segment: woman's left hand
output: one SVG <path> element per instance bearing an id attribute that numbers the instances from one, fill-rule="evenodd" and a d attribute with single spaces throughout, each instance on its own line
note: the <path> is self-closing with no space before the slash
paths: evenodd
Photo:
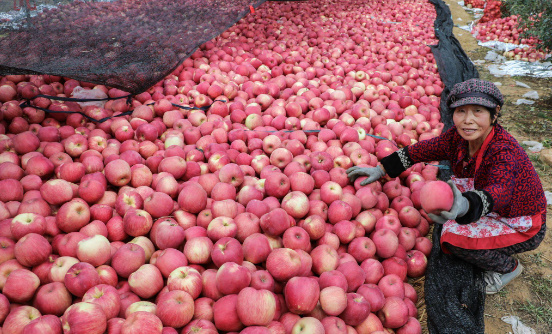
<path id="1" fill-rule="evenodd" d="M 455 220 L 456 218 L 464 216 L 467 212 L 469 208 L 469 203 L 468 201 L 457 188 L 453 181 L 450 180 L 447 182 L 452 189 L 454 197 L 453 204 L 452 208 L 448 211 L 443 211 L 438 215 L 433 214 L 429 213 L 428 215 L 434 223 L 443 224 L 449 220 Z"/>

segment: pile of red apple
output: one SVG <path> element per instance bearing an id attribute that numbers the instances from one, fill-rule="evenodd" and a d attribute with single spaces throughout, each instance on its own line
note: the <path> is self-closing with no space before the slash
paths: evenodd
<path id="1" fill-rule="evenodd" d="M 471 8 L 477 8 L 481 9 L 485 8 L 485 4 L 487 2 L 484 0 L 467 0 L 464 2 L 466 7 Z"/>
<path id="2" fill-rule="evenodd" d="M 518 28 L 518 17 L 514 15 L 507 17 L 494 19 L 494 20 L 483 23 L 480 21 L 475 27 L 473 31 L 477 33 L 476 38 L 484 42 L 491 41 L 498 41 L 508 43 L 530 45 L 527 47 L 517 48 L 511 51 L 504 52 L 504 56 L 517 60 L 534 62 L 546 58 L 546 52 L 536 50 L 535 46 L 539 41 L 537 37 L 521 38 L 520 37 L 522 30 Z"/>
<path id="3" fill-rule="evenodd" d="M 400 147 L 439 135 L 443 127 L 438 108 L 443 85 L 428 45 L 437 43 L 433 34 L 434 6 L 423 0 L 405 1 L 315 1 L 292 3 L 268 2 L 215 39 L 205 44 L 163 81 L 133 99 L 130 107 L 124 99 L 108 101 L 103 108 L 36 97 L 37 93 L 69 97 L 76 86 L 102 90 L 113 98 L 127 94 L 117 89 L 49 75 L 13 75 L 0 78 L 0 315 L 1 333 L 205 333 L 228 332 L 257 333 L 421 333 L 416 306 L 418 295 L 408 279 L 424 276 L 430 247 L 428 215 L 421 209 L 421 187 L 437 177 L 437 166 L 417 164 L 395 179 L 386 178 L 362 187 L 360 178 L 351 184 L 345 172 L 351 166 L 373 166 Z M 32 105 L 56 111 L 79 111 L 97 119 L 133 110 L 131 116 L 115 117 L 103 123 L 90 122 L 80 114 L 46 113 L 34 107 L 19 107 L 24 100 L 30 100 Z M 208 111 L 179 109 L 171 104 L 205 106 L 217 100 Z"/>
<path id="4" fill-rule="evenodd" d="M 144 90 L 152 83 L 150 75 L 173 68 L 184 56 L 189 54 L 197 44 L 196 39 L 204 40 L 230 23 L 233 17 L 250 10 L 248 5 L 256 1 L 242 0 L 225 1 L 223 6 L 213 6 L 207 1 L 171 0 L 158 0 L 154 2 L 137 0 L 119 0 L 117 1 L 66 1 L 58 6 L 45 8 L 26 19 L 26 24 L 19 26 L 16 33 L 4 35 L 0 40 L 0 60 L 3 65 L 14 68 L 49 71 L 55 73 L 72 73 L 76 76 L 98 82 L 109 81 L 113 86 L 128 87 L 133 92 Z M 217 24 L 211 23 L 212 17 L 219 13 L 224 17 L 217 17 Z"/>
<path id="5" fill-rule="evenodd" d="M 482 23 L 493 21 L 502 17 L 501 8 L 502 3 L 501 0 L 488 0 L 485 5 L 484 8 L 484 13 L 482 17 L 480 18 L 479 22 Z"/>

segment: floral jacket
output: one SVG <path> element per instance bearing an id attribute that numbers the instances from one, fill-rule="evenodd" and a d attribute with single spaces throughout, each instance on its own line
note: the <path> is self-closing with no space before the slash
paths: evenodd
<path id="1" fill-rule="evenodd" d="M 476 170 L 478 152 L 470 159 L 468 152 L 468 142 L 460 136 L 454 127 L 437 137 L 408 146 L 383 159 L 382 163 L 389 176 L 395 177 L 414 164 L 420 162 L 450 160 L 453 173 L 456 178 L 463 178 L 474 179 L 474 190 L 462 193 L 470 202 L 470 209 L 466 215 L 456 220 L 460 224 L 466 224 L 476 221 L 481 217 L 493 212 L 502 217 L 511 218 L 515 217 L 541 215 L 544 225 L 546 214 L 546 199 L 540 179 L 526 153 L 516 140 L 503 128 L 497 123 L 487 139 L 488 144 L 481 153 L 479 166 Z"/>

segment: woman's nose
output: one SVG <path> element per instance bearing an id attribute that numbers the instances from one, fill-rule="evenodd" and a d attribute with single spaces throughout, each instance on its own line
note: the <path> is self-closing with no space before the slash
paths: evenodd
<path id="1" fill-rule="evenodd" d="M 473 121 L 474 115 L 472 112 L 467 112 L 465 115 L 464 122 L 467 123 L 471 123 Z"/>

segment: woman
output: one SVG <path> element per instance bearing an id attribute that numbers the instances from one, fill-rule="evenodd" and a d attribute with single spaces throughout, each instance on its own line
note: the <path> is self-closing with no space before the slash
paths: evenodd
<path id="1" fill-rule="evenodd" d="M 361 185 L 373 182 L 387 174 L 391 177 L 396 177 L 415 163 L 431 161 L 450 160 L 454 177 L 448 182 L 454 193 L 454 204 L 451 210 L 437 215 L 428 215 L 435 223 L 444 224 L 441 236 L 441 247 L 444 252 L 453 254 L 485 270 L 486 294 L 495 294 L 508 283 L 522 273 L 522 265 L 510 255 L 536 249 L 545 236 L 546 200 L 539 177 L 527 155 L 518 143 L 497 121 L 503 102 L 502 94 L 493 83 L 478 79 L 471 79 L 454 86 L 446 103 L 453 114 L 454 126 L 440 136 L 405 147 L 381 160 L 381 165 L 373 168 L 352 167 L 346 172 L 352 180 L 362 176 L 368 177 Z"/>

